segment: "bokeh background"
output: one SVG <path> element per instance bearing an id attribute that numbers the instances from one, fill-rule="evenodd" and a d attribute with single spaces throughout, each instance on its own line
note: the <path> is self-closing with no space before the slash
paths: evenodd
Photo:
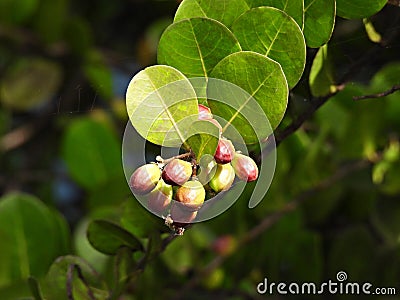
<path id="1" fill-rule="evenodd" d="M 338 18 L 329 49 L 336 79 L 346 74 L 344 89 L 330 99 L 294 133 L 280 141 L 275 178 L 263 202 L 252 211 L 246 207 L 251 185 L 231 209 L 217 218 L 194 226 L 181 237 L 174 239 L 158 257 L 145 266 L 144 270 L 124 292 L 120 299 L 154 299 L 161 296 L 167 299 L 248 299 L 267 298 L 257 294 L 256 287 L 265 277 L 274 282 L 320 282 L 335 278 L 338 271 L 346 271 L 349 281 L 370 282 L 377 287 L 395 287 L 400 291 L 400 91 L 385 97 L 354 101 L 353 96 L 382 92 L 400 83 L 400 7 L 389 5 L 370 19 L 382 39 L 378 44 L 370 40 L 362 20 L 345 20 Z M 127 85 L 132 76 L 144 67 L 155 64 L 158 39 L 163 31 L 171 22 L 179 1 L 100 0 L 96 1 L 60 0 L 0 0 L 0 194 L 0 299 L 32 299 L 26 279 L 31 275 L 42 280 L 57 257 L 69 254 L 84 258 L 112 287 L 114 258 L 97 252 L 87 241 L 86 229 L 90 220 L 101 218 L 121 220 L 127 230 L 135 234 L 159 220 L 137 205 L 126 183 L 121 162 L 121 141 L 127 121 L 124 98 Z M 277 132 L 277 137 L 292 120 L 308 113 L 311 106 L 308 76 L 315 50 L 308 49 L 306 70 L 299 84 L 292 90 L 287 113 Z M 395 297 L 374 295 L 375 299 L 400 299 Z M 287 299 L 276 294 L 270 299 Z M 312 296 L 297 296 L 309 300 Z"/>

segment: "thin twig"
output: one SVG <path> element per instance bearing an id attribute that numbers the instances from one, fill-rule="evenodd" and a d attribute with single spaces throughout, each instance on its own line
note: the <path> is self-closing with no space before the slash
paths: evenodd
<path id="1" fill-rule="evenodd" d="M 370 99 L 375 98 L 381 98 L 391 94 L 399 90 L 400 90 L 400 84 L 396 84 L 391 88 L 390 89 L 383 92 L 374 94 L 358 96 L 354 96 L 353 99 L 354 100 Z"/>

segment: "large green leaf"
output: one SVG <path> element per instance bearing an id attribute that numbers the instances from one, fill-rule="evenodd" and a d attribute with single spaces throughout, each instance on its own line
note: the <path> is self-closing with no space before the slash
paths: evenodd
<path id="1" fill-rule="evenodd" d="M 0 100 L 2 104 L 10 108 L 20 110 L 28 110 L 44 103 L 50 100 L 57 90 L 61 81 L 62 74 L 58 65 L 50 61 L 39 58 L 35 58 L 33 59 L 23 59 L 19 60 L 8 69 L 1 82 L 0 89 Z"/>
<path id="2" fill-rule="evenodd" d="M 9 194 L 0 199 L 0 239 L 2 242 L 0 254 L 0 286 L 7 285 L 20 279 L 26 279 L 30 276 L 40 277 L 46 273 L 48 268 L 57 256 L 65 254 L 68 250 L 68 231 L 66 222 L 50 210 L 36 198 L 25 194 L 16 194 Z"/>
<path id="3" fill-rule="evenodd" d="M 311 92 L 314 96 L 324 96 L 330 93 L 335 91 L 334 81 L 333 76 L 332 65 L 328 53 L 328 49 L 327 45 L 323 45 L 318 51 L 313 61 L 309 77 L 309 81 Z"/>
<path id="4" fill-rule="evenodd" d="M 168 65 L 176 68 L 189 77 L 208 77 L 209 73 L 220 60 L 230 54 L 241 50 L 240 46 L 234 35 L 220 22 L 207 18 L 193 18 L 182 20 L 171 25 L 167 28 L 161 37 L 158 49 L 158 63 Z"/>
<path id="5" fill-rule="evenodd" d="M 103 124 L 87 118 L 83 118 L 73 122 L 67 130 L 64 137 L 62 148 L 62 152 L 69 171 L 72 177 L 81 185 L 89 189 L 93 189 L 106 182 L 116 176 L 123 178 L 120 156 L 121 156 L 120 144 L 111 130 Z"/>
<path id="6" fill-rule="evenodd" d="M 335 20 L 335 13 L 336 7 L 335 0 L 304 0 L 304 35 L 306 40 L 307 46 L 315 48 L 319 47 L 324 44 L 328 42 L 332 34 L 334 28 Z"/>
<path id="7" fill-rule="evenodd" d="M 286 110 L 288 97 L 288 87 L 282 69 L 279 64 L 265 56 L 254 52 L 245 51 L 233 54 L 224 59 L 216 66 L 211 75 L 216 78 L 222 79 L 231 83 L 232 85 L 211 81 L 209 84 L 209 102 L 212 112 L 226 120 L 239 130 L 246 143 L 256 143 L 261 139 L 266 138 L 271 132 L 271 128 L 276 128 L 280 122 Z M 265 121 L 265 115 L 268 117 L 271 127 Z M 233 84 L 241 88 L 234 87 Z"/>
<path id="8" fill-rule="evenodd" d="M 93 299 L 102 300 L 109 299 L 109 293 L 106 285 L 102 279 L 90 265 L 86 261 L 79 257 L 69 255 L 60 257 L 52 264 L 43 283 L 43 292 L 45 299 L 69 300 L 70 299 L 89 300 Z M 69 297 L 70 293 L 73 298 Z"/>
<path id="9" fill-rule="evenodd" d="M 93 220 L 89 225 L 87 231 L 87 236 L 89 241 L 94 248 L 101 252 L 106 254 L 113 255 L 117 253 L 118 249 L 124 246 L 128 247 L 133 250 L 143 250 L 143 246 L 139 240 L 129 232 L 115 224 L 104 220 Z"/>
<path id="10" fill-rule="evenodd" d="M 378 12 L 384 7 L 388 0 L 336 0 L 337 10 L 337 15 L 344 18 L 351 19 L 359 19 L 368 17 Z"/>
<path id="11" fill-rule="evenodd" d="M 185 140 L 182 134 L 182 128 L 177 124 L 184 119 L 188 122 L 197 120 L 198 111 L 196 94 L 189 80 L 180 72 L 172 67 L 161 65 L 147 67 L 133 77 L 127 89 L 126 100 L 127 109 L 132 125 L 142 137 L 155 144 L 174 147 L 175 146 L 180 146 Z"/>
<path id="12" fill-rule="evenodd" d="M 304 5 L 304 1 L 302 0 L 247 0 L 248 5 L 252 8 L 262 6 L 269 6 L 277 8 L 285 12 L 289 15 L 296 21 L 300 28 L 304 27 L 303 26 L 304 18 L 303 13 Z"/>
<path id="13" fill-rule="evenodd" d="M 232 26 L 232 30 L 239 41 L 243 49 L 257 52 L 271 58 L 276 61 L 281 65 L 286 77 L 289 87 L 294 87 L 302 75 L 305 65 L 305 56 L 306 52 L 305 43 L 302 31 L 295 21 L 283 11 L 272 7 L 258 7 L 250 10 L 239 17 Z"/>
<path id="14" fill-rule="evenodd" d="M 203 17 L 214 19 L 219 21 L 228 27 L 230 27 L 234 20 L 238 17 L 243 13 L 249 9 L 249 7 L 245 0 L 221 0 L 217 1 L 213 0 L 183 0 L 177 10 L 175 15 L 174 22 L 176 22 L 186 18 Z"/>

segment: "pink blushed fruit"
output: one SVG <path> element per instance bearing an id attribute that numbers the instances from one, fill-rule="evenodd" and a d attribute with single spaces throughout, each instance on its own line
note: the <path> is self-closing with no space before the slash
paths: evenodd
<path id="1" fill-rule="evenodd" d="M 157 185 L 154 190 L 153 190 L 148 194 L 147 203 L 149 209 L 153 212 L 160 215 L 164 213 L 171 203 L 173 192 L 172 186 L 167 184 L 161 179 L 160 179 Z"/>
<path id="2" fill-rule="evenodd" d="M 148 193 L 155 188 L 159 180 L 161 175 L 161 171 L 156 164 L 147 164 L 140 167 L 134 171 L 129 180 L 129 185 L 134 193 L 140 195 L 144 195 Z"/>
<path id="3" fill-rule="evenodd" d="M 168 184 L 173 185 L 182 185 L 189 180 L 192 174 L 192 166 L 190 162 L 184 161 L 180 159 L 174 159 L 166 165 L 162 173 L 162 177 L 164 181 Z"/>
<path id="4" fill-rule="evenodd" d="M 196 180 L 192 180 L 187 182 L 177 190 L 175 197 L 178 202 L 182 203 L 187 210 L 194 211 L 198 210 L 203 204 L 205 200 L 205 190 L 203 186 L 200 182 Z"/>
<path id="5" fill-rule="evenodd" d="M 236 174 L 240 180 L 246 181 L 249 182 L 256 180 L 258 177 L 258 168 L 256 164 L 253 159 L 245 155 L 238 153 L 236 153 L 233 158 L 232 162 L 231 162 Z"/>
<path id="6" fill-rule="evenodd" d="M 210 108 L 207 107 L 207 106 L 200 104 L 198 104 L 198 112 L 199 110 L 198 116 L 198 120 L 209 120 L 213 118 Z"/>
<path id="7" fill-rule="evenodd" d="M 227 140 L 228 139 L 221 138 L 218 143 L 218 145 L 215 153 L 214 156 L 215 161 L 219 164 L 225 164 L 231 162 L 235 153 L 235 149 L 231 141 Z"/>

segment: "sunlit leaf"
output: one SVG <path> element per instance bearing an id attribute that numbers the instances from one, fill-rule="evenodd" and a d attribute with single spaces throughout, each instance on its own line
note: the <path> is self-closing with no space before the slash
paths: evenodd
<path id="1" fill-rule="evenodd" d="M 289 87 L 294 87 L 302 75 L 305 65 L 305 55 L 306 51 L 304 38 L 301 29 L 293 19 L 284 12 L 278 9 L 270 7 L 258 7 L 250 10 L 239 17 L 232 26 L 232 31 L 240 42 L 243 50 L 248 50 L 260 53 L 276 61 L 281 65 L 286 77 Z"/>
<path id="2" fill-rule="evenodd" d="M 192 18 L 190 19 L 184 19 L 169 26 L 162 35 L 159 43 L 158 52 L 158 63 L 168 65 L 176 68 L 188 77 L 208 77 L 210 72 L 220 60 L 230 54 L 241 50 L 240 46 L 234 35 L 220 22 L 207 18 Z"/>
<path id="3" fill-rule="evenodd" d="M 202 156 L 207 154 L 213 156 L 215 153 L 218 144 L 219 138 L 219 128 L 212 123 L 208 121 L 195 121 L 192 125 L 189 131 L 190 135 L 187 141 L 188 144 L 196 155 L 196 159 L 199 160 Z"/>
<path id="4" fill-rule="evenodd" d="M 209 102 L 212 112 L 220 116 L 231 123 L 234 127 L 238 129 L 243 137 L 246 143 L 256 143 L 261 139 L 267 137 L 271 132 L 271 128 L 276 128 L 281 120 L 286 110 L 288 95 L 288 89 L 285 77 L 279 64 L 263 55 L 253 52 L 244 51 L 239 53 L 232 54 L 221 61 L 216 67 L 211 75 L 213 77 L 225 80 L 241 88 L 240 89 L 220 83 L 211 81 L 209 88 L 210 97 Z M 268 117 L 271 127 L 264 122 L 265 115 Z M 259 107 L 253 103 L 254 99 L 258 102 Z M 229 105 L 224 103 L 224 98 L 226 101 Z"/>
<path id="5" fill-rule="evenodd" d="M 182 128 L 177 124 L 184 119 L 190 124 L 191 120 L 193 121 L 197 120 L 198 110 L 196 95 L 194 90 L 188 79 L 180 72 L 172 67 L 161 65 L 147 67 L 133 77 L 127 89 L 126 99 L 127 109 L 132 125 L 141 136 L 153 143 L 166 146 L 180 146 L 185 140 L 182 134 Z"/>
<path id="6" fill-rule="evenodd" d="M 176 22 L 183 19 L 187 18 L 200 17 L 205 17 L 217 20 L 224 24 L 225 26 L 230 27 L 234 20 L 238 17 L 243 13 L 249 9 L 249 8 L 245 0 L 222 0 L 218 1 L 212 0 L 185 0 L 181 2 L 181 3 L 176 12 L 174 20 Z"/>
<path id="7" fill-rule="evenodd" d="M 309 82 L 311 91 L 314 96 L 324 96 L 330 93 L 335 91 L 334 81 L 333 76 L 333 72 L 332 63 L 330 57 L 328 53 L 328 49 L 327 45 L 323 45 L 318 51 L 313 61 L 309 77 Z"/>

